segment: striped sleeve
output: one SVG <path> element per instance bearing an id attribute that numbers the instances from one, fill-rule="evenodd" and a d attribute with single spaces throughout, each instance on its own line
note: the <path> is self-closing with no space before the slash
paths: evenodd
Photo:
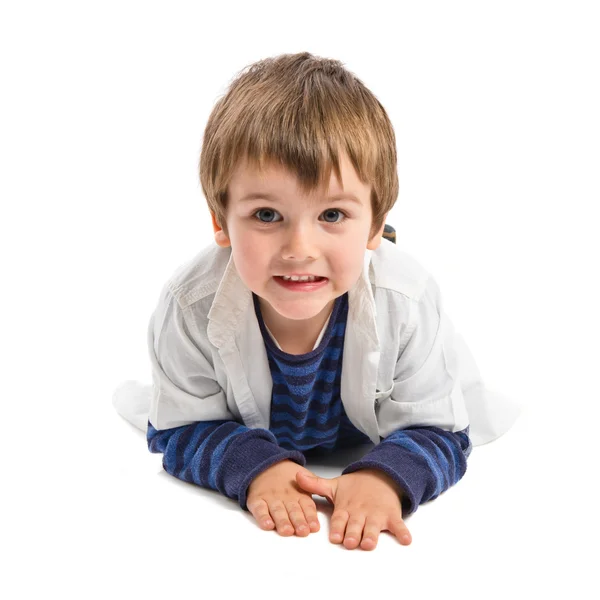
<path id="1" fill-rule="evenodd" d="M 362 469 L 372 468 L 382 470 L 394 480 L 403 491 L 402 504 L 405 511 L 409 514 L 416 511 L 419 505 L 433 499 L 459 481 L 466 472 L 468 457 L 473 449 L 469 434 L 469 426 L 464 430 L 453 433 L 434 426 L 415 426 L 394 431 L 383 440 L 361 459 L 349 465 L 341 474 L 346 474 Z"/>
<path id="2" fill-rule="evenodd" d="M 163 454 L 163 468 L 170 474 L 184 481 L 217 491 L 231 499 L 237 500 L 244 510 L 248 510 L 246 504 L 248 488 L 253 479 L 273 464 L 288 459 L 305 466 L 305 457 L 300 451 L 286 450 L 278 446 L 275 436 L 268 430 L 259 428 L 251 429 L 234 421 L 220 420 L 199 422 L 163 430 L 156 430 L 149 421 L 146 435 L 149 452 Z"/>

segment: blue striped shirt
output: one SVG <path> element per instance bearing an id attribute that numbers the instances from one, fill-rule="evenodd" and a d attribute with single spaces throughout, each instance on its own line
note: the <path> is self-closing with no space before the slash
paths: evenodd
<path id="1" fill-rule="evenodd" d="M 248 487 L 254 478 L 273 464 L 288 459 L 305 466 L 305 452 L 331 452 L 337 449 L 370 442 L 369 438 L 352 424 L 345 413 L 340 394 L 343 347 L 348 311 L 348 293 L 336 299 L 326 330 L 318 346 L 310 352 L 300 355 L 290 355 L 277 346 L 265 326 L 257 297 L 253 294 L 255 310 L 265 344 L 273 385 L 269 429 L 252 429 L 234 421 L 209 421 L 158 431 L 148 422 L 147 439 L 149 451 L 163 454 L 163 466 L 166 471 L 182 480 L 215 490 L 239 502 L 241 507 L 247 510 L 246 501 Z M 431 500 L 459 481 L 466 471 L 466 460 L 472 449 L 468 429 L 453 433 L 434 426 L 414 426 L 393 432 L 358 460 L 347 466 L 341 474 L 349 473 L 362 469 L 378 469 L 389 475 L 403 490 L 403 507 L 409 515 L 422 503 Z"/>

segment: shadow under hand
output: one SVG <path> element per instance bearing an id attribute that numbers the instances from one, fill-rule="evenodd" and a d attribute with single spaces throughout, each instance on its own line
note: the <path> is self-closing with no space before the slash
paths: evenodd
<path id="1" fill-rule="evenodd" d="M 369 443 L 356 446 L 341 448 L 331 451 L 324 450 L 320 448 L 316 448 L 303 452 L 306 459 L 306 468 L 312 470 L 312 468 L 320 468 L 342 470 L 350 464 L 362 458 L 363 456 L 374 448 L 374 444 Z"/>

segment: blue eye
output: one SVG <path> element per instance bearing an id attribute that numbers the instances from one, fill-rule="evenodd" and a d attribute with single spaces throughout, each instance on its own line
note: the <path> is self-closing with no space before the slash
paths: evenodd
<path id="1" fill-rule="evenodd" d="M 262 208 L 255 211 L 252 216 L 257 220 L 259 224 L 266 225 L 277 222 L 279 221 L 274 220 L 274 215 L 279 214 L 275 210 L 268 208 Z M 336 214 L 342 215 L 343 218 L 340 220 L 336 220 L 332 221 L 326 220 L 327 223 L 333 225 L 340 225 L 344 223 L 348 216 L 342 211 L 337 209 L 327 209 L 321 214 L 330 216 L 333 214 L 335 219 Z M 261 213 L 267 213 L 267 216 L 268 220 L 262 220 L 258 215 Z"/>
<path id="2" fill-rule="evenodd" d="M 327 214 L 331 215 L 332 213 L 337 214 L 335 213 L 342 215 L 347 216 L 339 210 L 335 209 L 328 209 L 322 214 Z M 335 220 L 336 221 L 327 221 L 328 223 L 335 224 L 341 223 L 343 221 L 339 221 Z"/>
<path id="3" fill-rule="evenodd" d="M 267 208 L 265 209 L 259 209 L 253 214 L 256 215 L 262 212 L 266 212 L 267 214 L 271 213 L 272 214 L 276 214 L 276 211 Z M 275 221 L 270 220 L 264 221 L 259 218 L 259 222 L 267 224 L 273 222 Z"/>

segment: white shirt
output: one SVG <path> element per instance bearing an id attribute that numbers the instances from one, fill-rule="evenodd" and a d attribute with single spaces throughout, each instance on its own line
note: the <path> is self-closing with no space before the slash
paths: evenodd
<path id="1" fill-rule="evenodd" d="M 521 410 L 513 401 L 486 388 L 470 351 L 443 311 L 438 284 L 415 259 L 385 239 L 375 251 L 366 250 L 363 271 L 357 283 L 349 290 L 349 308 L 342 363 L 341 399 L 349 420 L 376 444 L 395 430 L 413 425 L 436 426 L 455 433 L 470 425 L 470 437 L 474 446 L 495 440 L 512 426 Z M 117 388 L 113 401 L 119 413 L 144 430 L 148 419 L 159 431 L 203 420 L 235 419 L 251 428 L 269 428 L 272 381 L 265 348 L 250 291 L 239 277 L 229 249 L 211 244 L 174 273 L 162 290 L 148 329 L 148 346 L 151 360 L 153 387 L 129 381 Z"/>

